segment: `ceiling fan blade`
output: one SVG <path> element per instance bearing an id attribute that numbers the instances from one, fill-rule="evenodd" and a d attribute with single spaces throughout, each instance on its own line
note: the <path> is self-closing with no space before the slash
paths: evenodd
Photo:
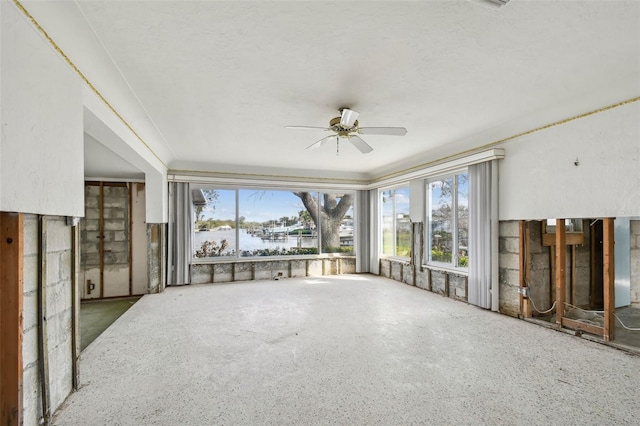
<path id="1" fill-rule="evenodd" d="M 358 128 L 357 132 L 361 134 L 380 135 L 385 135 L 404 136 L 407 132 L 406 128 L 402 127 L 366 127 L 362 128 Z"/>
<path id="2" fill-rule="evenodd" d="M 341 118 L 340 123 L 343 127 L 350 128 L 353 126 L 359 115 L 359 112 L 345 108 L 341 110 Z"/>
<path id="3" fill-rule="evenodd" d="M 336 138 L 339 136 L 335 135 L 332 135 L 325 137 L 309 146 L 305 149 L 312 150 L 320 148 L 325 142 L 326 142 L 331 138 Z"/>
<path id="4" fill-rule="evenodd" d="M 370 145 L 369 145 L 361 138 L 358 136 L 351 135 L 350 137 L 349 135 L 349 140 L 361 153 L 366 154 L 374 150 L 373 149 Z"/>
<path id="5" fill-rule="evenodd" d="M 322 130 L 327 131 L 331 130 L 330 128 L 322 127 L 302 126 L 285 126 L 285 128 L 289 129 L 293 129 L 312 130 Z"/>

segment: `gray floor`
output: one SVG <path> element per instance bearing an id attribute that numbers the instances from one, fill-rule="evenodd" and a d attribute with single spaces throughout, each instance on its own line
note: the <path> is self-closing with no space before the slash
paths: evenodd
<path id="1" fill-rule="evenodd" d="M 55 425 L 121 425 L 382 424 L 534 424 L 637 424 L 640 417 L 640 358 L 616 349 L 477 308 L 393 281 L 368 275 L 344 276 L 170 288 L 164 294 L 144 296 L 82 353 L 81 371 L 83 387 L 69 399 L 55 419 Z"/>

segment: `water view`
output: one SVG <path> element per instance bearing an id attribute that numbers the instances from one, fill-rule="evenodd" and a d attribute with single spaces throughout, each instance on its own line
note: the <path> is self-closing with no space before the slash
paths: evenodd
<path id="1" fill-rule="evenodd" d="M 303 248 L 313 248 L 317 247 L 317 237 L 290 235 L 283 237 L 287 239 L 274 240 L 264 239 L 259 236 L 254 236 L 246 232 L 245 228 L 239 230 L 239 251 L 252 251 L 262 249 L 267 249 L 286 248 L 286 249 L 302 247 Z M 226 230 L 204 231 L 195 232 L 194 239 L 194 249 L 198 250 L 204 241 L 214 241 L 219 244 L 226 239 L 229 244 L 226 251 L 231 251 L 235 250 L 235 243 L 236 233 L 235 229 L 228 229 Z"/>

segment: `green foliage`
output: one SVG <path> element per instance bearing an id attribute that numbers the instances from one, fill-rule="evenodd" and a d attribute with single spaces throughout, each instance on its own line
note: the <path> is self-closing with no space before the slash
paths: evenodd
<path id="1" fill-rule="evenodd" d="M 335 253 L 352 254 L 353 252 L 353 247 L 351 246 L 341 246 L 339 247 L 324 247 L 323 249 L 323 253 Z"/>
<path id="2" fill-rule="evenodd" d="M 450 252 L 446 252 L 443 250 L 436 248 L 432 248 L 431 253 L 431 260 L 433 261 L 437 261 L 441 262 L 450 263 L 452 259 L 452 255 Z"/>
<path id="3" fill-rule="evenodd" d="M 462 267 L 468 267 L 469 260 L 468 256 L 462 256 L 460 257 L 459 258 L 459 266 Z"/>
<path id="4" fill-rule="evenodd" d="M 266 248 L 262 249 L 250 250 L 246 250 L 241 252 L 241 257 L 254 257 L 275 256 L 300 255 L 317 254 L 317 248 L 312 247 L 306 248 L 297 248 L 289 249 L 277 247 L 272 249 Z"/>

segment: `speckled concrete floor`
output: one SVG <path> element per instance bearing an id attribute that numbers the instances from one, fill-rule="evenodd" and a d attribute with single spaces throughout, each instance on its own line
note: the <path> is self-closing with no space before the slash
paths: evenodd
<path id="1" fill-rule="evenodd" d="M 563 424 L 637 424 L 640 413 L 640 358 L 602 345 L 480 309 L 393 281 L 368 275 L 343 276 L 169 288 L 164 294 L 144 296 L 82 354 L 81 368 L 83 387 L 70 398 L 55 419 L 55 425 L 122 425 L 381 424 L 511 424 L 534 425 Z"/>

